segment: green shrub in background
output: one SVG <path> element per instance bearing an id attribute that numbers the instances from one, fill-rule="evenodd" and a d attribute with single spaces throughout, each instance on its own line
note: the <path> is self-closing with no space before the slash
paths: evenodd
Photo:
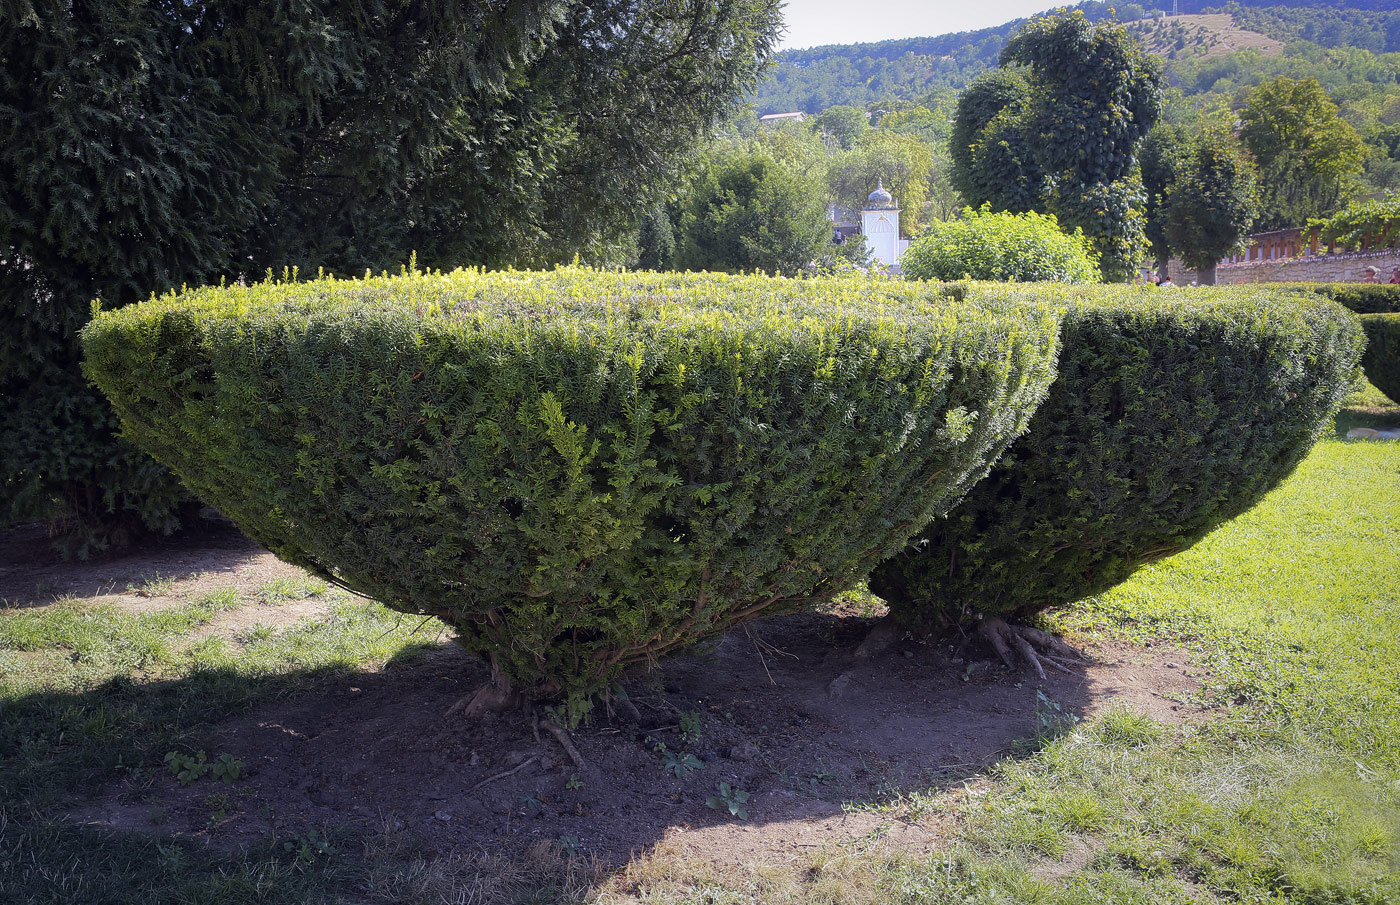
<path id="1" fill-rule="evenodd" d="M 1248 509 L 1292 471 L 1314 442 L 1350 388 L 1362 342 L 1354 317 L 1319 297 L 1239 288 L 1163 294 L 1133 287 L 1083 289 L 1025 287 L 1022 291 L 1040 304 L 1070 304 L 1062 328 L 1058 375 L 1029 429 L 955 510 L 929 525 L 906 549 L 875 569 L 869 584 L 905 623 L 947 627 L 977 623 L 994 644 L 1038 639 L 1005 623 L 1103 591 L 1121 582 L 1142 565 L 1186 549 L 1216 526 Z M 971 300 L 998 290 L 966 285 L 953 288 Z"/>
<path id="2" fill-rule="evenodd" d="M 1368 342 L 1362 360 L 1363 370 L 1372 384 L 1394 402 L 1400 403 L 1400 313 L 1361 315 L 1360 320 Z"/>
<path id="3" fill-rule="evenodd" d="M 992 212 L 986 204 L 978 211 L 965 207 L 958 219 L 935 223 L 906 250 L 900 262 L 903 275 L 913 280 L 974 280 L 1077 283 L 1099 282 L 1100 274 L 1089 243 L 1080 229 L 1071 234 L 1062 231 L 1055 217 L 1031 213 Z"/>
<path id="4" fill-rule="evenodd" d="M 1270 286 L 1281 288 L 1291 288 L 1313 292 L 1333 300 L 1344 307 L 1358 314 L 1391 313 L 1400 312 L 1400 284 L 1374 283 L 1277 283 Z"/>
<path id="5" fill-rule="evenodd" d="M 724 630 L 746 617 L 798 608 L 847 588 L 963 495 L 1027 423 L 1051 378 L 1059 312 L 1045 307 L 930 303 L 927 287 L 896 283 L 565 270 L 543 273 L 457 273 L 200 289 L 99 315 L 83 332 L 88 372 L 120 413 L 125 434 L 280 557 L 401 611 L 438 616 L 493 664 L 493 695 L 567 700 L 571 720 L 622 670 Z"/>
<path id="6" fill-rule="evenodd" d="M 1362 326 L 1367 339 L 1367 349 L 1362 360 L 1362 367 L 1368 380 L 1393 401 L 1400 404 L 1400 347 L 1395 338 L 1395 319 L 1369 316 L 1400 313 L 1400 284 L 1373 283 L 1288 283 L 1274 285 L 1316 293 L 1333 300 L 1361 316 Z"/>

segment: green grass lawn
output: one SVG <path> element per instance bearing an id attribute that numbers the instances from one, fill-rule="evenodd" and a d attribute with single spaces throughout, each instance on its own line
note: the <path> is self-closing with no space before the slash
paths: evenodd
<path id="1" fill-rule="evenodd" d="M 336 598 L 326 623 L 188 644 L 179 639 L 239 601 L 218 593 L 143 616 L 72 602 L 39 610 L 0 609 L 0 902 L 490 902 L 804 903 L 1101 902 L 1124 903 L 1400 903 L 1400 461 L 1400 443 L 1323 441 L 1289 481 L 1253 510 L 1185 553 L 1152 566 L 1115 591 L 1053 615 L 1050 621 L 1071 636 L 1179 644 L 1212 673 L 1201 694 L 1208 713 L 1200 723 L 1174 728 L 1119 709 L 1086 724 L 1061 723 L 1028 753 L 952 791 L 928 790 L 889 810 L 891 821 L 935 812 L 952 816 L 949 840 L 931 853 L 900 852 L 879 842 L 832 848 L 796 862 L 741 875 L 656 852 L 608 878 L 556 852 L 525 865 L 468 856 L 427 858 L 382 840 L 276 840 L 265 849 L 229 854 L 160 839 L 89 831 L 51 819 L 72 791 L 132 770 L 158 769 L 164 751 L 196 744 L 215 722 L 273 694 L 310 689 L 329 671 L 386 663 L 432 641 L 435 626 L 417 631 L 383 608 Z M 1400 424 L 1400 410 L 1363 397 L 1345 418 Z M 265 589 L 284 596 L 333 595 L 326 587 L 285 585 Z"/>

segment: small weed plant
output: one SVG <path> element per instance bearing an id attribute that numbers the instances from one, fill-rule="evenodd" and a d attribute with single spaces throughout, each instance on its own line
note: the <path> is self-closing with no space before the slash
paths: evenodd
<path id="1" fill-rule="evenodd" d="M 692 711 L 681 714 L 679 718 L 679 729 L 682 739 L 688 743 L 697 742 L 702 736 L 702 718 L 700 714 Z"/>
<path id="2" fill-rule="evenodd" d="M 693 772 L 704 768 L 704 764 L 694 754 L 687 752 L 672 752 L 668 751 L 663 753 L 663 765 L 665 770 L 677 778 L 684 778 Z"/>
<path id="3" fill-rule="evenodd" d="M 222 754 L 215 761 L 209 761 L 206 752 L 201 750 L 192 756 L 182 752 L 172 750 L 166 754 L 164 760 L 170 773 L 175 776 L 182 786 L 187 786 L 206 776 L 226 784 L 231 784 L 243 776 L 247 769 L 247 764 L 227 753 Z"/>
<path id="4" fill-rule="evenodd" d="M 744 806 L 751 794 L 742 788 L 735 787 L 726 782 L 719 782 L 717 794 L 709 796 L 706 800 L 706 806 L 714 810 L 725 811 L 741 820 L 748 820 L 748 814 Z"/>

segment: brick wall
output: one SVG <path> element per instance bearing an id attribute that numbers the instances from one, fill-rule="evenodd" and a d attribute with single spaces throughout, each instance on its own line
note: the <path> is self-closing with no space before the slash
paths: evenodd
<path id="1" fill-rule="evenodd" d="M 1215 282 L 1221 285 L 1242 282 L 1363 282 L 1367 266 L 1375 266 L 1380 272 L 1380 281 L 1388 282 L 1392 268 L 1400 264 L 1400 250 L 1389 249 L 1385 251 L 1323 255 L 1277 260 L 1269 260 L 1217 265 Z M 1186 267 L 1179 260 L 1173 259 L 1169 262 L 1169 274 L 1178 285 L 1186 285 L 1197 278 L 1196 271 Z"/>

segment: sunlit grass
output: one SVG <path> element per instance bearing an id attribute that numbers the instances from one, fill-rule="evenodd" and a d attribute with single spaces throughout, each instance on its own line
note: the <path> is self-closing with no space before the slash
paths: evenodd
<path id="1" fill-rule="evenodd" d="M 1302 724 L 1355 757 L 1400 768 L 1400 540 L 1400 442 L 1325 442 L 1320 444 L 1289 482 L 1252 510 L 1181 555 L 1149 567 L 1119 588 L 1062 614 L 1061 624 L 1078 628 L 1107 627 L 1141 639 L 1164 638 L 1191 644 L 1215 674 L 1207 689 L 1212 702 L 1233 706 L 1248 705 L 1253 716 Z"/>

